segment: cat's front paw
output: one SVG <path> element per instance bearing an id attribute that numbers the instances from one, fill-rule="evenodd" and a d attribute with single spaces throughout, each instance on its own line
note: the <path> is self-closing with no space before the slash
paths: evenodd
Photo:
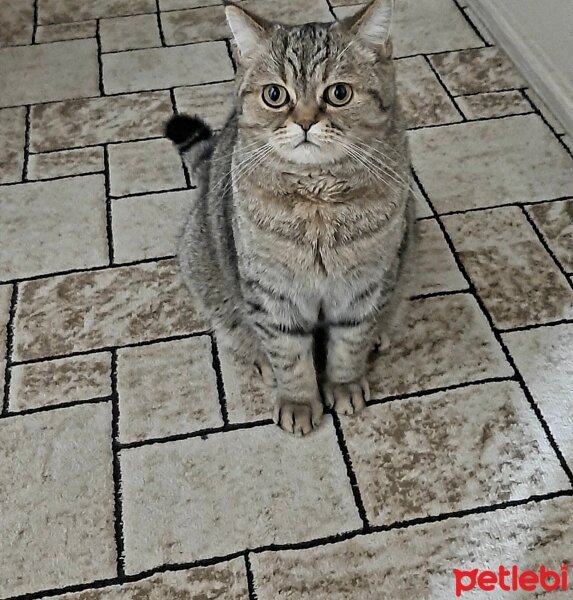
<path id="1" fill-rule="evenodd" d="M 332 408 L 339 414 L 348 415 L 354 414 L 362 410 L 370 398 L 370 392 L 367 380 L 363 377 L 359 382 L 336 383 L 328 381 L 323 382 L 322 389 L 324 400 L 327 407 Z"/>
<path id="2" fill-rule="evenodd" d="M 285 399 L 279 399 L 276 404 L 273 417 L 273 421 L 284 430 L 299 436 L 303 436 L 309 433 L 320 424 L 323 414 L 323 404 L 318 400 L 313 402 L 305 403 L 297 402 Z"/>

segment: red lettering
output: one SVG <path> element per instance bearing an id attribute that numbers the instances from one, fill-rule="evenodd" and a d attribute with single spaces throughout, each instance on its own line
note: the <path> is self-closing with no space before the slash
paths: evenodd
<path id="1" fill-rule="evenodd" d="M 565 591 L 568 589 L 568 564 L 562 564 L 561 566 L 561 570 L 562 574 L 561 579 L 562 590 Z"/>
<path id="2" fill-rule="evenodd" d="M 476 579 L 478 572 L 478 568 L 471 571 L 465 571 L 454 569 L 453 571 L 455 578 L 455 589 L 456 597 L 460 597 L 463 592 L 473 590 L 476 584 Z M 470 583 L 464 583 L 463 578 L 468 578 Z"/>
<path id="3" fill-rule="evenodd" d="M 512 583 L 511 588 L 512 591 L 517 591 L 518 589 L 518 570 L 517 566 L 513 565 L 511 569 L 511 579 Z"/>
<path id="4" fill-rule="evenodd" d="M 510 575 L 510 571 L 503 566 L 500 566 L 498 575 L 499 583 L 500 588 L 505 591 L 510 591 L 510 587 L 509 585 L 505 583 L 505 577 Z"/>
<path id="5" fill-rule="evenodd" d="M 530 571 L 524 571 L 519 577 L 519 586 L 522 590 L 527 591 L 534 591 L 536 587 L 539 580 L 537 573 Z"/>
<path id="6" fill-rule="evenodd" d="M 486 591 L 490 591 L 494 590 L 497 583 L 497 578 L 496 574 L 492 571 L 484 571 L 479 574 L 477 580 L 477 584 L 480 589 Z"/>
<path id="7" fill-rule="evenodd" d="M 547 591 L 554 591 L 558 589 L 560 585 L 560 578 L 557 572 L 549 570 L 546 570 L 545 566 L 542 565 L 540 568 L 540 572 L 539 576 L 540 584 L 543 589 Z M 554 580 L 551 584 L 547 582 L 550 579 Z"/>

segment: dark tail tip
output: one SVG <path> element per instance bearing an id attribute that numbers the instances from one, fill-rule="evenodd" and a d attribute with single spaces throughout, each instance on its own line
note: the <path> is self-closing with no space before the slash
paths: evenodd
<path id="1" fill-rule="evenodd" d="M 192 117 L 181 114 L 173 116 L 167 123 L 165 127 L 165 136 L 178 146 L 183 145 L 190 146 L 198 142 L 206 140 L 210 138 L 212 134 L 210 127 L 202 120 L 196 117 Z"/>

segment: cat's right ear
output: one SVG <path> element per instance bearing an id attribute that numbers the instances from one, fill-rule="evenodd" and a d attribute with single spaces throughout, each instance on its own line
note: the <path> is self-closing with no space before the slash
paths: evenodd
<path id="1" fill-rule="evenodd" d="M 266 29 L 266 23 L 261 19 L 232 3 L 225 4 L 225 12 L 228 24 L 231 30 L 238 50 L 239 60 L 243 60 L 252 56 L 261 51 L 265 37 Z"/>

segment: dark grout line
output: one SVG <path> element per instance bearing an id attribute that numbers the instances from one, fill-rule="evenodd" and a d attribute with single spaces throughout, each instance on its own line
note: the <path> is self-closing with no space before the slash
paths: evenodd
<path id="1" fill-rule="evenodd" d="M 248 596 L 249 600 L 259 600 L 256 592 L 255 585 L 254 577 L 250 560 L 249 552 L 247 551 L 244 556 L 245 568 L 247 580 L 248 592 Z"/>
<path id="2" fill-rule="evenodd" d="M 406 55 L 396 56 L 393 60 L 400 60 L 410 58 L 419 57 L 434 56 L 453 53 L 460 52 L 467 50 L 479 50 L 484 48 L 486 46 L 480 45 L 482 46 L 458 48 L 449 50 L 433 51 L 420 53 L 420 52 Z"/>
<path id="3" fill-rule="evenodd" d="M 104 170 L 96 170 L 94 171 L 87 171 L 80 173 L 51 177 L 38 178 L 30 179 L 29 177 L 25 183 L 40 183 L 45 182 L 56 181 L 64 179 L 68 179 L 76 177 L 80 177 L 88 175 L 101 174 L 105 174 Z M 31 153 L 32 156 L 37 154 Z"/>
<path id="4" fill-rule="evenodd" d="M 468 120 L 466 116 L 460 108 L 454 97 L 439 73 L 432 63 L 428 56 L 424 56 L 425 60 L 431 70 L 439 83 L 447 95 L 450 101 L 462 119 L 462 123 Z"/>
<path id="5" fill-rule="evenodd" d="M 71 358 L 79 356 L 84 356 L 104 352 L 109 352 L 124 348 L 133 348 L 181 340 L 196 337 L 210 335 L 206 329 L 194 332 L 180 334 L 136 342 L 127 343 L 114 346 L 106 346 L 94 348 L 89 350 L 77 351 L 64 354 L 47 356 L 18 361 L 12 361 L 10 366 L 18 366 L 45 362 L 67 358 Z"/>
<path id="6" fill-rule="evenodd" d="M 352 461 L 347 447 L 339 417 L 333 410 L 331 414 L 336 434 L 337 440 L 345 465 L 349 482 L 351 487 L 358 514 L 363 524 L 363 531 L 368 532 L 371 528 L 362 498 L 359 486 L 352 465 Z"/>
<path id="7" fill-rule="evenodd" d="M 185 187 L 180 187 L 176 188 L 168 189 L 152 190 L 154 191 L 137 192 L 125 195 L 117 196 L 111 196 L 112 199 L 116 200 L 120 200 L 124 198 L 129 198 L 145 196 L 157 194 L 163 194 L 172 192 L 183 191 L 187 191 L 190 189 L 196 189 L 193 187 L 189 188 Z"/>
<path id="8" fill-rule="evenodd" d="M 100 397 L 84 400 L 80 400 L 48 405 L 44 406 L 36 407 L 15 412 L 8 412 L 0 417 L 0 421 L 4 419 L 27 416 L 32 414 L 62 410 L 84 405 L 106 403 L 110 401 L 111 397 L 109 395 L 104 397 Z"/>
<path id="9" fill-rule="evenodd" d="M 31 118 L 31 105 L 26 105 L 25 122 L 25 131 L 24 152 L 22 170 L 22 182 L 26 182 L 28 179 L 28 170 L 29 152 L 30 140 Z M 13 182 L 13 184 L 22 183 L 20 182 Z"/>
<path id="10" fill-rule="evenodd" d="M 335 21 L 338 21 L 338 19 L 333 6 L 331 0 L 326 0 L 326 2 L 328 6 L 329 11 Z"/>
<path id="11" fill-rule="evenodd" d="M 36 39 L 38 24 L 38 0 L 34 0 L 34 4 L 33 6 L 34 10 L 33 17 L 33 24 L 32 41 L 32 45 L 37 44 Z"/>
<path id="12" fill-rule="evenodd" d="M 23 283 L 56 277 L 92 272 L 104 271 L 109 269 L 124 268 L 146 264 L 157 263 L 174 259 L 176 255 L 167 255 L 165 256 L 148 258 L 120 263 L 116 263 L 112 265 L 106 264 L 98 266 L 74 269 L 30 276 L 22 278 L 17 278 L 10 280 L 0 280 L 0 285 L 18 283 Z"/>
<path id="13" fill-rule="evenodd" d="M 117 559 L 117 574 L 120 579 L 125 578 L 125 550 L 123 528 L 122 484 L 120 459 L 117 448 L 119 436 L 119 426 L 120 412 L 117 379 L 117 350 L 112 350 L 111 357 L 111 384 L 112 394 L 111 398 L 112 412 L 112 437 L 111 441 L 114 493 L 114 524 Z"/>
<path id="14" fill-rule="evenodd" d="M 542 233 L 532 217 L 523 205 L 521 207 L 522 212 L 541 243 L 546 251 L 552 259 L 559 270 L 563 275 L 572 290 L 573 290 L 573 283 L 569 280 L 567 272 L 553 251 Z"/>
<path id="15" fill-rule="evenodd" d="M 564 325 L 573 324 L 573 318 L 566 318 L 555 321 L 544 323 L 540 323 L 521 326 L 510 328 L 498 329 L 501 334 L 513 333 L 516 332 L 532 330 L 540 328 L 557 326 Z"/>
<path id="16" fill-rule="evenodd" d="M 511 354 L 483 301 L 465 268 L 458 254 L 454 244 L 426 191 L 413 168 L 412 169 L 412 174 L 418 186 L 428 203 L 433 213 L 445 239 L 455 259 L 459 270 L 468 282 L 472 294 L 486 319 L 495 338 L 502 350 L 505 356 L 507 361 L 513 370 L 521 389 L 542 427 L 547 439 L 559 461 L 571 484 L 573 487 L 573 473 L 567 463 L 545 419 L 528 388 L 523 377 L 519 371 Z"/>
<path id="17" fill-rule="evenodd" d="M 266 426 L 274 425 L 273 419 L 263 419 L 256 421 L 251 421 L 240 423 L 231 423 L 220 427 L 216 427 L 201 429 L 186 433 L 176 434 L 160 438 L 151 438 L 130 442 L 123 443 L 119 442 L 115 445 L 118 451 L 129 450 L 147 446 L 174 442 L 201 437 L 204 441 L 211 435 L 251 429 Z"/>
<path id="18" fill-rule="evenodd" d="M 420 294 L 416 295 L 410 297 L 409 300 L 413 301 L 424 300 L 430 298 L 471 293 L 470 288 L 464 288 L 464 289 L 440 291 Z M 436 219 L 433 217 L 429 217 L 434 220 Z M 424 218 L 428 220 L 429 218 Z"/>
<path id="19" fill-rule="evenodd" d="M 559 143 L 569 156 L 573 159 L 573 151 L 568 147 L 563 139 L 563 136 L 557 133 L 553 126 L 548 120 L 528 94 L 525 94 L 534 111 L 546 125 L 552 133 Z"/>
<path id="20" fill-rule="evenodd" d="M 216 382 L 221 415 L 225 426 L 229 425 L 228 411 L 226 402 L 226 398 L 219 353 L 219 352 L 215 336 L 212 332 L 210 335 L 212 358 L 212 364 L 216 377 Z"/>
<path id="21" fill-rule="evenodd" d="M 2 407 L 0 415 L 5 418 L 8 414 L 9 408 L 10 386 L 11 380 L 11 369 L 14 344 L 14 323 L 18 297 L 18 286 L 16 282 L 13 286 L 10 302 L 9 317 L 6 326 L 6 343 L 5 360 L 4 383 L 4 390 Z"/>
<path id="22" fill-rule="evenodd" d="M 114 266 L 115 259 L 115 255 L 113 237 L 112 204 L 110 186 L 109 152 L 107 144 L 103 146 L 104 158 L 104 180 L 105 192 L 106 214 L 106 233 L 108 248 L 108 256 L 109 266 Z"/>
<path id="23" fill-rule="evenodd" d="M 97 49 L 98 71 L 98 80 L 99 86 L 100 96 L 105 96 L 105 92 L 103 78 L 103 72 L 102 49 L 100 29 L 100 21 L 99 17 L 96 21 L 96 35 Z"/>
<path id="24" fill-rule="evenodd" d="M 161 18 L 161 11 L 159 3 L 159 0 L 156 0 L 156 15 L 159 34 L 162 48 L 167 46 L 165 39 L 162 23 Z"/>
<path id="25" fill-rule="evenodd" d="M 406 393 L 386 396 L 379 399 L 372 399 L 368 401 L 367 406 L 373 406 L 399 401 L 422 398 L 433 395 L 466 388 L 473 388 L 494 383 L 499 383 L 511 381 L 517 381 L 517 377 L 509 375 L 504 377 L 493 377 L 473 380 L 441 387 L 437 388 L 429 388 Z"/>
<path id="26" fill-rule="evenodd" d="M 365 536 L 372 533 L 380 533 L 443 522 L 452 519 L 461 519 L 475 515 L 488 514 L 509 508 L 541 503 L 561 498 L 573 497 L 573 488 L 544 494 L 532 495 L 523 499 L 507 501 L 490 505 L 483 505 L 472 508 L 433 515 L 395 522 L 387 525 L 375 526 L 367 533 L 360 529 L 299 542 L 276 544 L 270 544 L 204 559 L 188 562 L 163 564 L 133 575 L 126 575 L 122 578 L 112 578 L 95 580 L 90 582 L 43 590 L 5 598 L 2 600 L 38 600 L 59 595 L 75 593 L 95 589 L 102 589 L 109 586 L 140 582 L 157 574 L 181 571 L 204 567 L 219 565 L 240 558 L 246 559 L 247 555 L 269 552 L 299 551 L 338 543 Z"/>
<path id="27" fill-rule="evenodd" d="M 456 122 L 439 124 L 417 126 L 408 128 L 407 131 L 415 131 L 425 129 L 430 129 L 455 126 L 463 126 L 472 123 L 508 119 L 519 118 L 527 115 L 538 114 L 534 111 L 530 111 L 530 112 L 496 116 L 488 117 L 480 117 L 472 119 L 467 119 L 464 117 L 465 120 Z"/>
<path id="28" fill-rule="evenodd" d="M 143 94 L 154 92 L 168 92 L 169 87 L 163 87 L 161 88 L 145 89 L 132 91 L 128 91 L 106 94 L 102 97 L 107 98 Z M 33 103 L 33 107 L 66 102 L 82 100 L 92 100 L 102 98 L 101 94 L 96 95 L 80 96 L 72 98 L 68 98 L 61 100 L 53 100 L 42 102 Z M 195 87 L 233 81 L 233 78 L 228 79 L 217 80 L 194 84 L 174 86 L 178 88 Z M 12 105 L 2 107 L 2 109 L 9 108 L 19 108 L 17 107 L 28 106 L 25 103 Z M 88 147 L 95 145 L 101 145 L 101 142 L 96 144 L 88 144 L 81 146 L 61 149 L 70 149 Z M 148 138 L 141 138 L 142 140 L 147 139 L 152 139 L 163 136 L 155 136 Z M 124 141 L 140 141 L 139 140 L 126 140 Z M 123 142 L 108 142 L 111 143 L 124 143 Z M 102 53 L 107 55 L 113 53 Z"/>
<path id="29" fill-rule="evenodd" d="M 453 0 L 453 1 L 461 14 L 477 36 L 481 39 L 485 47 L 490 47 L 493 45 L 489 42 L 488 42 L 471 19 L 467 13 L 460 4 L 458 0 Z"/>
<path id="30" fill-rule="evenodd" d="M 526 87 L 515 87 L 511 88 L 506 88 L 491 90 L 482 91 L 466 93 L 462 94 L 452 94 L 454 98 L 461 98 L 470 97 L 487 94 L 492 94 L 508 92 L 516 92 L 514 91 L 521 92 L 523 95 L 524 90 L 529 89 Z"/>
<path id="31" fill-rule="evenodd" d="M 231 62 L 233 70 L 236 75 L 237 72 L 237 65 L 234 58 L 233 53 L 232 46 L 231 42 L 229 38 L 225 38 L 225 43 L 227 51 L 228 56 Z"/>
<path id="32" fill-rule="evenodd" d="M 510 202 L 502 204 L 482 206 L 463 210 L 448 211 L 437 213 L 439 217 L 446 217 L 476 212 L 480 212 L 511 207 L 521 208 L 525 206 L 534 206 L 540 204 L 544 204 L 558 202 L 573 199 L 571 196 L 564 196 L 555 198 L 531 201 L 515 202 Z M 417 221 L 435 220 L 435 216 L 433 215 L 418 218 Z"/>

